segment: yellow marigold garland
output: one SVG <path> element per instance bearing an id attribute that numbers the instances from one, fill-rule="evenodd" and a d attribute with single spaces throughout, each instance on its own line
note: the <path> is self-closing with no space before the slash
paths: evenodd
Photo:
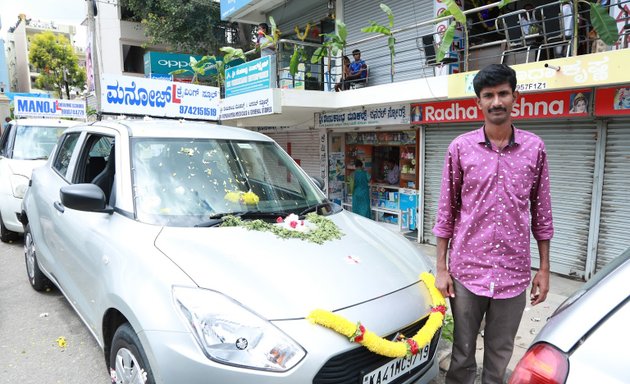
<path id="1" fill-rule="evenodd" d="M 395 341 L 390 341 L 382 338 L 367 329 L 360 323 L 353 323 L 341 316 L 325 310 L 317 309 L 311 312 L 306 318 L 311 322 L 331 329 L 349 338 L 350 342 L 356 342 L 361 344 L 373 353 L 393 358 L 399 358 L 415 354 L 422 350 L 432 339 L 443 323 L 446 310 L 445 299 L 435 286 L 435 277 L 427 272 L 423 272 L 420 277 L 427 287 L 432 299 L 432 311 L 424 326 L 411 338 L 405 338 Z"/>

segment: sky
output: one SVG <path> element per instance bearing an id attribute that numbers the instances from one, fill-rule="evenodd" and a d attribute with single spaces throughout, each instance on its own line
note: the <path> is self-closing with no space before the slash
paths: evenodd
<path id="1" fill-rule="evenodd" d="M 85 27 L 79 26 L 85 18 L 87 13 L 86 8 L 86 0 L 0 0 L 0 14 L 2 25 L 0 32 L 0 37 L 7 40 L 8 29 L 16 24 L 20 13 L 26 14 L 27 18 L 44 21 L 53 21 L 58 24 L 77 25 L 76 45 L 85 47 L 86 43 L 86 38 Z"/>

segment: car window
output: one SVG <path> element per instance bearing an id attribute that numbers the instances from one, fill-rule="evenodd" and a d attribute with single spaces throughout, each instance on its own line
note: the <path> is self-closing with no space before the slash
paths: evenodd
<path id="1" fill-rule="evenodd" d="M 245 142 L 225 140 L 193 139 L 154 139 L 134 138 L 132 148 L 133 189 L 136 214 L 139 220 L 154 223 L 176 225 L 193 225 L 206 221 L 208 217 L 223 214 L 249 212 L 299 213 L 306 208 L 322 202 L 323 196 L 284 151 L 273 142 Z"/>
<path id="2" fill-rule="evenodd" d="M 44 160 L 48 158 L 58 139 L 64 131 L 65 127 L 51 126 L 27 125 L 17 124 L 15 127 L 15 136 L 13 142 L 12 154 L 11 157 L 15 159 L 28 160 Z"/>
<path id="3" fill-rule="evenodd" d="M 114 141 L 114 137 L 97 134 L 90 134 L 85 141 L 85 144 L 75 169 L 74 183 L 92 183 L 96 177 L 104 171 L 110 155 L 110 151 Z"/>
<path id="4" fill-rule="evenodd" d="M 0 137 L 0 155 L 7 157 L 11 157 L 10 151 L 12 140 L 10 135 L 12 130 L 14 126 L 10 124 L 3 129 L 2 134 Z"/>
<path id="5" fill-rule="evenodd" d="M 68 174 L 67 176 L 68 169 L 73 152 L 79 137 L 80 133 L 72 133 L 65 136 L 61 145 L 59 149 L 56 154 L 53 164 L 53 168 L 64 178 L 69 179 Z"/>

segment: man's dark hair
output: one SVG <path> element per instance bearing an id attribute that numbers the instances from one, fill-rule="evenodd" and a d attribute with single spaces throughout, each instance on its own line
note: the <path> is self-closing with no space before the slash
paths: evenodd
<path id="1" fill-rule="evenodd" d="M 492 87 L 506 83 L 509 83 L 513 92 L 516 90 L 517 80 L 515 71 L 507 65 L 503 64 L 490 64 L 477 73 L 473 80 L 473 88 L 478 98 L 483 88 Z"/>
<path id="2" fill-rule="evenodd" d="M 269 27 L 267 23 L 263 22 L 263 23 L 258 24 L 258 28 L 259 27 L 263 29 L 265 34 L 268 34 L 269 32 Z"/>
<path id="3" fill-rule="evenodd" d="M 355 163 L 354 161 L 355 167 L 359 168 L 362 167 L 363 167 L 363 162 L 359 159 L 355 159 Z"/>
<path id="4" fill-rule="evenodd" d="M 353 56 L 355 54 L 359 54 L 362 52 L 358 49 L 356 49 L 352 51 Z"/>

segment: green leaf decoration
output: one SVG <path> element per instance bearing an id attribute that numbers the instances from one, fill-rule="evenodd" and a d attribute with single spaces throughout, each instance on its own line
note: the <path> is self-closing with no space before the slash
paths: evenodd
<path id="1" fill-rule="evenodd" d="M 457 22 L 464 25 L 466 24 L 466 17 L 455 1 L 456 0 L 445 0 L 445 4 L 447 8 L 447 9 Z"/>
<path id="2" fill-rule="evenodd" d="M 243 227 L 249 230 L 253 230 L 270 232 L 280 238 L 287 239 L 292 238 L 312 242 L 318 244 L 323 244 L 324 242 L 342 238 L 343 234 L 339 229 L 336 224 L 327 218 L 314 213 L 310 213 L 304 218 L 314 226 L 310 231 L 304 232 L 300 232 L 295 230 L 291 230 L 277 224 L 268 223 L 261 220 L 243 221 L 239 217 L 231 216 L 225 216 L 220 227 L 231 227 L 238 226 Z"/>
<path id="3" fill-rule="evenodd" d="M 590 20 L 600 39 L 607 45 L 614 45 L 619 38 L 616 22 L 614 18 L 608 14 L 608 10 L 599 4 L 595 3 L 590 3 Z"/>
<path id="4" fill-rule="evenodd" d="M 387 14 L 389 23 L 390 29 L 393 28 L 394 24 L 394 17 L 393 13 L 389 7 L 386 4 L 382 3 L 381 2 L 380 7 L 386 14 Z"/>
<path id="5" fill-rule="evenodd" d="M 325 55 L 325 51 L 324 47 L 318 47 L 314 52 L 311 58 L 311 63 L 314 64 L 318 63 L 324 56 Z"/>
<path id="6" fill-rule="evenodd" d="M 296 48 L 294 51 L 292 56 L 290 60 L 289 71 L 292 77 L 295 78 L 295 76 L 298 71 L 298 67 L 301 55 L 300 52 L 301 50 Z"/>
<path id="7" fill-rule="evenodd" d="M 380 33 L 385 35 L 389 35 L 391 33 L 390 32 L 389 28 L 379 25 L 371 25 L 373 26 L 363 27 L 360 32 L 369 33 Z"/>
<path id="8" fill-rule="evenodd" d="M 437 53 L 436 54 L 436 61 L 441 62 L 449 51 L 451 45 L 452 45 L 454 38 L 456 22 L 452 21 L 442 36 L 442 40 Z"/>

